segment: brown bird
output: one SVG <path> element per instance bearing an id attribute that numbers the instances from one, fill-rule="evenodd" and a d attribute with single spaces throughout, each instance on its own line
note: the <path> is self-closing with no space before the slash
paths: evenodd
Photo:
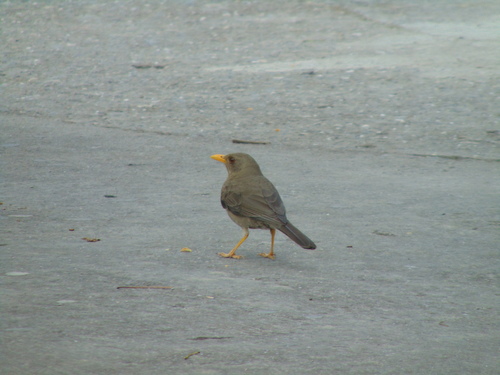
<path id="1" fill-rule="evenodd" d="M 299 245 L 305 249 L 315 249 L 317 245 L 288 221 L 284 205 L 278 192 L 274 186 L 262 173 L 258 164 L 250 155 L 243 153 L 234 153 L 225 155 L 217 154 L 210 157 L 225 164 L 228 172 L 228 176 L 221 190 L 221 199 L 222 207 L 227 210 L 229 217 L 243 229 L 243 237 L 229 253 L 218 253 L 221 257 L 238 259 L 242 257 L 234 254 L 240 245 L 249 237 L 249 229 L 269 229 L 271 234 L 271 248 L 268 254 L 264 253 L 258 254 L 266 258 L 275 259 L 274 251 L 274 241 L 276 229 L 282 232 Z"/>

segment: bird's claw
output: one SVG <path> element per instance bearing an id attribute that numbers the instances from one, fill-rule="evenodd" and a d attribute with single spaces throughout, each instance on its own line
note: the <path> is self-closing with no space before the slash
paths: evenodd
<path id="1" fill-rule="evenodd" d="M 218 253 L 218 255 L 224 258 L 225 258 L 241 259 L 242 257 L 243 256 L 233 254 L 233 255 L 226 253 Z"/>
<path id="2" fill-rule="evenodd" d="M 269 254 L 263 253 L 258 254 L 263 257 L 268 258 L 273 260 L 275 259 L 275 255 L 270 253 Z"/>

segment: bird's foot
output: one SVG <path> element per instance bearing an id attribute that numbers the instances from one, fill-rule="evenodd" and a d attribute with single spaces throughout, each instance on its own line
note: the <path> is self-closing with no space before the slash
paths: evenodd
<path id="1" fill-rule="evenodd" d="M 273 260 L 275 259 L 275 255 L 271 253 L 268 254 L 264 253 L 260 253 L 259 255 L 263 257 L 268 258 Z"/>
<path id="2" fill-rule="evenodd" d="M 218 253 L 218 255 L 224 258 L 226 258 L 241 259 L 242 257 L 243 256 L 233 254 L 225 253 Z"/>

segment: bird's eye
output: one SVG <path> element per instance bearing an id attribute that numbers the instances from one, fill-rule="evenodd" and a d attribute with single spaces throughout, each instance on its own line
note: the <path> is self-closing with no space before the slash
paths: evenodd
<path id="1" fill-rule="evenodd" d="M 235 162 L 235 158 L 233 157 L 229 157 L 229 159 L 228 159 L 230 163 L 234 163 Z"/>

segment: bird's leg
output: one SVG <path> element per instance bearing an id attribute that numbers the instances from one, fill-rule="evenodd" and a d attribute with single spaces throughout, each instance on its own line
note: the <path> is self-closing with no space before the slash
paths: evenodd
<path id="1" fill-rule="evenodd" d="M 228 253 L 218 253 L 219 256 L 226 258 L 230 258 L 239 259 L 243 257 L 235 254 L 236 251 L 244 241 L 248 238 L 249 234 L 248 228 L 243 228 L 243 236 L 233 249 Z"/>
<path id="2" fill-rule="evenodd" d="M 275 259 L 275 256 L 273 251 L 274 247 L 274 242 L 276 231 L 276 229 L 270 229 L 271 237 L 271 246 L 270 251 L 268 254 L 264 253 L 260 253 L 259 255 L 270 259 Z"/>

